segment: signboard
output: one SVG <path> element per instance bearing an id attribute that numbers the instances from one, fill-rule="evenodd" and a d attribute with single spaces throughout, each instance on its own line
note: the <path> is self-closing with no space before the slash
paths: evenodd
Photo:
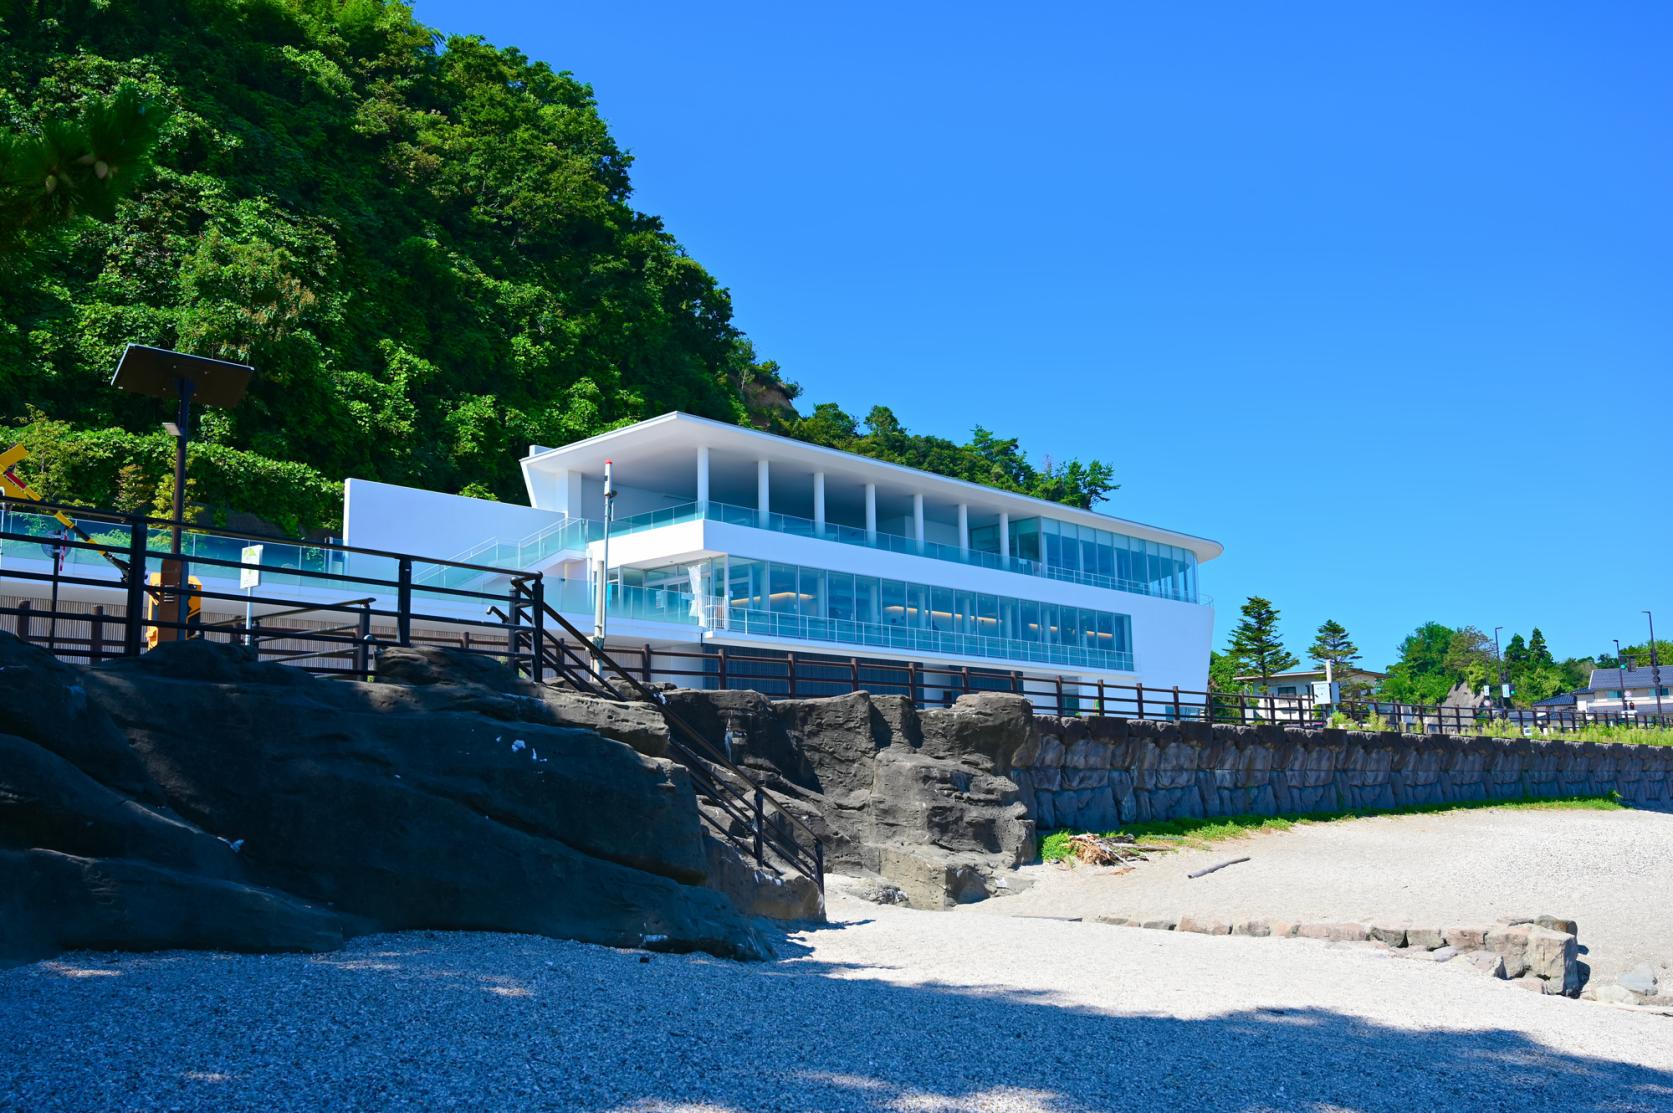
<path id="1" fill-rule="evenodd" d="M 261 586 L 261 571 L 260 567 L 264 546 L 260 544 L 246 545 L 241 549 L 240 564 L 241 562 L 239 587 L 248 590 Z"/>
<path id="2" fill-rule="evenodd" d="M 1334 706 L 1340 702 L 1340 684 L 1333 681 L 1313 681 L 1311 685 L 1313 702 L 1317 704 Z"/>
<path id="3" fill-rule="evenodd" d="M 20 443 L 0 454 L 0 486 L 9 496 L 37 502 L 43 501 L 42 497 L 27 484 L 16 470 L 16 465 L 28 456 L 27 450 Z M 74 521 L 60 511 L 55 510 L 52 515 L 66 528 L 74 529 L 75 525 Z"/>

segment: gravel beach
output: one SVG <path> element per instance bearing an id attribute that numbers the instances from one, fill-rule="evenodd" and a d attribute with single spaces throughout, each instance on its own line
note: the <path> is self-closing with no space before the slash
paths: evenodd
<path id="1" fill-rule="evenodd" d="M 395 1109 L 1019 1111 L 1057 1113 L 1115 1109 L 1666 1109 L 1673 1106 L 1673 1020 L 1650 1013 L 1538 996 L 1478 974 L 1305 941 L 1192 936 L 1042 919 L 939 913 L 873 906 L 833 892 L 831 926 L 786 936 L 780 962 L 746 965 L 700 956 L 646 955 L 526 936 L 424 933 L 367 937 L 329 956 L 84 955 L 0 971 L 0 1106 L 21 1111 Z"/>
<path id="2" fill-rule="evenodd" d="M 1633 810 L 1473 809 L 1436 814 L 1369 818 L 1313 824 L 1214 844 L 1208 849 L 1156 855 L 1127 873 L 1050 865 L 1025 867 L 1021 875 L 1035 884 L 1021 894 L 958 909 L 960 915 L 1010 914 L 1092 917 L 1111 913 L 1141 918 L 1208 912 L 1223 919 L 1259 917 L 1293 920 L 1377 920 L 1439 925 L 1491 922 L 1498 917 L 1546 913 L 1576 919 L 1593 980 L 1603 982 L 1641 962 L 1660 968 L 1673 985 L 1673 814 Z M 1188 873 L 1247 854 L 1250 860 L 1192 880 Z"/>

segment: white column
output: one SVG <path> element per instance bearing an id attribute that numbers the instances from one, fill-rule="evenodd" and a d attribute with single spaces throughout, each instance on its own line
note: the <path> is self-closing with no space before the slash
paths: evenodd
<path id="1" fill-rule="evenodd" d="M 770 506 L 769 475 L 769 461 L 761 458 L 758 462 L 758 523 L 760 527 L 767 528 L 769 524 Z"/>
<path id="2" fill-rule="evenodd" d="M 924 511 L 922 494 L 917 493 L 913 494 L 913 507 L 914 539 L 918 550 L 922 552 L 925 547 Z"/>
<path id="3" fill-rule="evenodd" d="M 877 534 L 876 485 L 868 482 L 865 486 L 865 515 L 866 529 L 868 542 L 875 543 Z"/>
<path id="4" fill-rule="evenodd" d="M 710 498 L 710 451 L 707 445 L 697 447 L 696 474 L 696 500 L 699 506 L 699 513 L 705 512 Z"/>
<path id="5" fill-rule="evenodd" d="M 1009 564 L 1011 552 L 1009 520 L 1008 512 L 1001 512 L 999 518 L 999 533 L 1000 553 L 1003 563 Z"/>
<path id="6" fill-rule="evenodd" d="M 815 472 L 813 478 L 813 510 L 816 535 L 821 536 L 825 535 L 825 520 L 826 516 L 825 499 L 825 476 L 823 472 Z"/>
<path id="7" fill-rule="evenodd" d="M 968 553 L 969 545 L 968 509 L 966 504 L 960 503 L 958 507 L 958 541 L 961 554 Z"/>

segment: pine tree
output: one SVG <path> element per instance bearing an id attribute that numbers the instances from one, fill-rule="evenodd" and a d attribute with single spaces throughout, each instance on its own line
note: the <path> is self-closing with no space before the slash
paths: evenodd
<path id="1" fill-rule="evenodd" d="M 1275 673 L 1295 667 L 1300 661 L 1286 650 L 1277 629 L 1279 613 L 1269 600 L 1251 596 L 1241 608 L 1242 619 L 1233 630 L 1228 651 L 1237 661 L 1241 672 L 1259 674 L 1265 682 Z"/>
<path id="2" fill-rule="evenodd" d="M 1531 633 L 1527 648 L 1528 661 L 1532 665 L 1554 665 L 1555 661 L 1548 647 L 1544 633 L 1536 626 Z"/>
<path id="3" fill-rule="evenodd" d="M 1345 628 L 1334 620 L 1327 620 L 1319 627 L 1314 641 L 1307 651 L 1309 658 L 1322 667 L 1326 661 L 1330 662 L 1337 679 L 1342 679 L 1341 674 L 1356 666 L 1360 653 Z"/>

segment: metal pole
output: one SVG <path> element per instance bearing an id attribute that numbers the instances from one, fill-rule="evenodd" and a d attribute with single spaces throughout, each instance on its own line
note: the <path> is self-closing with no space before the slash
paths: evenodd
<path id="1" fill-rule="evenodd" d="M 187 450 L 190 428 L 190 411 L 194 385 L 190 379 L 181 378 L 177 380 L 179 400 L 176 423 L 177 428 L 172 515 L 174 520 L 171 553 L 178 557 L 181 552 L 186 474 Z"/>
<path id="2" fill-rule="evenodd" d="M 601 555 L 595 578 L 595 610 L 594 641 L 597 648 L 602 650 L 605 641 L 607 620 L 608 556 L 611 523 L 613 518 L 613 501 L 615 494 L 613 483 L 613 462 L 607 459 L 604 464 L 603 503 L 603 523 L 601 543 Z M 604 673 L 603 659 L 595 653 L 593 659 L 594 673 L 602 680 Z"/>
<path id="3" fill-rule="evenodd" d="M 1617 651 L 1617 661 L 1618 683 L 1620 687 L 1620 703 L 1619 714 L 1624 719 L 1627 702 L 1627 689 L 1624 681 L 1625 669 L 1624 664 L 1625 660 L 1621 650 L 1619 639 L 1612 639 Z"/>
<path id="4" fill-rule="evenodd" d="M 1494 629 L 1495 658 L 1497 669 L 1499 690 L 1494 693 L 1493 703 L 1497 704 L 1503 696 L 1503 691 L 1506 683 L 1505 676 L 1506 676 L 1500 647 L 1499 632 L 1504 628 L 1497 625 Z"/>
<path id="5" fill-rule="evenodd" d="M 1663 714 L 1663 706 L 1662 702 L 1658 653 L 1653 622 L 1653 614 L 1648 610 L 1644 610 L 1649 622 L 1650 643 L 1649 647 L 1652 675 L 1652 686 L 1655 693 L 1657 719 L 1661 721 Z"/>

